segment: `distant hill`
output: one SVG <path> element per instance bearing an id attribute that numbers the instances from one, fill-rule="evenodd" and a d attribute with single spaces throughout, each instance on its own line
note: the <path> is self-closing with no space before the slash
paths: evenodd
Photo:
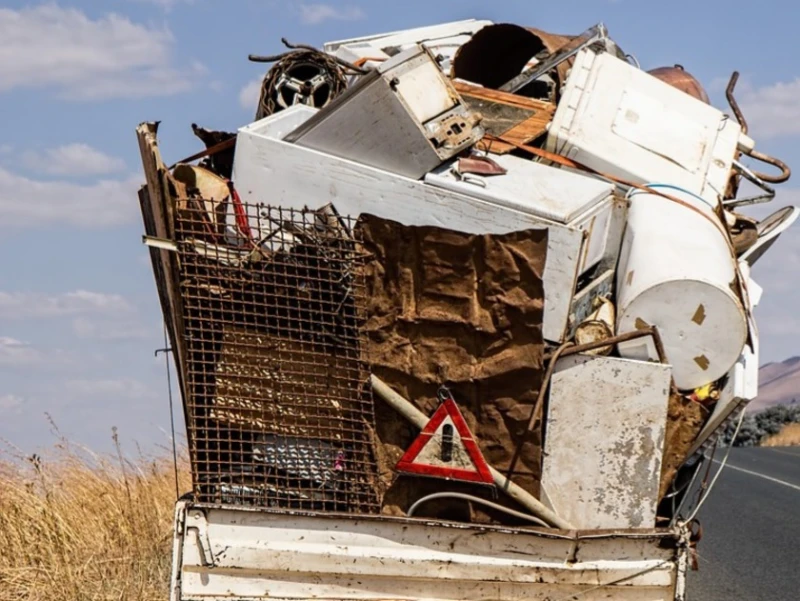
<path id="1" fill-rule="evenodd" d="M 770 363 L 761 367 L 759 371 L 759 396 L 748 405 L 748 412 L 756 412 L 772 406 L 791 403 L 795 398 L 800 404 L 800 356 L 796 356 L 779 363 Z"/>

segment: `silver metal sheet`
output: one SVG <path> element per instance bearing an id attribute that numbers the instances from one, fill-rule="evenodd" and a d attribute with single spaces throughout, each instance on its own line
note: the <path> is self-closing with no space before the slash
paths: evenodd
<path id="1" fill-rule="evenodd" d="M 451 83 L 442 72 L 430 52 L 420 46 L 391 57 L 378 69 L 366 75 L 333 102 L 284 138 L 285 141 L 408 177 L 418 179 L 442 163 L 483 138 L 484 130 L 479 126 Z"/>
<path id="2" fill-rule="evenodd" d="M 654 528 L 671 379 L 671 366 L 605 357 L 591 357 L 578 355 L 560 360 L 551 382 L 543 468 L 543 486 L 555 511 L 580 529 Z"/>

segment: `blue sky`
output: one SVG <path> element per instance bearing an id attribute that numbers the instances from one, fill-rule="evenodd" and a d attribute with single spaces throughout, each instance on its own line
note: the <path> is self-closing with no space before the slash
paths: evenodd
<path id="1" fill-rule="evenodd" d="M 723 90 L 733 69 L 742 73 L 737 92 L 759 148 L 798 166 L 800 125 L 800 68 L 796 60 L 796 20 L 785 13 L 787 4 L 720 1 L 662 3 L 621 0 L 539 2 L 507 1 L 304 2 L 292 0 L 68 0 L 38 3 L 4 1 L 0 10 L 0 295 L 0 437 L 27 451 L 52 442 L 48 413 L 65 435 L 98 449 L 108 449 L 114 424 L 125 441 L 137 440 L 145 448 L 168 443 L 169 420 L 163 359 L 152 352 L 163 345 L 161 318 L 147 255 L 141 244 L 142 229 L 135 191 L 143 181 L 134 130 L 142 120 L 161 120 L 161 149 L 168 163 L 201 149 L 189 124 L 232 131 L 250 121 L 255 111 L 255 84 L 268 66 L 247 62 L 247 54 L 282 51 L 280 38 L 318 45 L 326 41 L 472 17 L 534 26 L 551 32 L 575 34 L 602 20 L 618 43 L 647 69 L 680 63 L 704 83 L 715 105 L 727 111 Z M 766 290 L 758 313 L 763 363 L 800 353 L 800 287 L 794 284 L 800 269 L 800 237 L 791 230 L 758 265 L 754 277 Z M 800 182 L 790 181 L 771 205 L 750 212 L 760 216 L 783 205 L 800 203 Z"/>

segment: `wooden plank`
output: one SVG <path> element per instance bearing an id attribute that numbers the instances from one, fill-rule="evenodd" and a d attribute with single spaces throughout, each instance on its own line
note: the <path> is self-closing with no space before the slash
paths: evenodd
<path id="1" fill-rule="evenodd" d="M 144 172 L 147 184 L 139 191 L 139 196 L 145 231 L 147 235 L 169 240 L 174 240 L 173 200 L 169 197 L 167 182 L 168 173 L 160 155 L 157 140 L 157 123 L 142 123 L 136 130 Z M 184 377 L 187 355 L 182 334 L 184 330 L 176 253 L 167 250 L 151 248 L 150 252 L 164 319 L 168 326 L 171 347 L 177 367 L 179 385 L 182 395 L 184 415 L 188 417 L 186 404 L 187 390 Z M 191 434 L 187 429 L 187 434 L 191 445 Z"/>
<path id="2" fill-rule="evenodd" d="M 509 123 L 507 128 L 499 128 L 499 124 L 493 118 L 494 110 L 484 111 L 488 119 L 487 130 L 495 136 L 500 135 L 518 144 L 528 144 L 546 133 L 548 124 L 552 121 L 556 106 L 552 103 L 461 82 L 454 82 L 456 89 L 461 95 L 465 103 L 475 110 L 479 111 L 488 104 L 500 105 L 525 112 L 517 112 L 518 117 L 524 114 L 525 118 L 519 118 L 515 124 Z M 485 141 L 481 143 L 481 148 L 495 154 L 506 154 L 515 149 L 513 144 L 496 141 L 489 143 Z M 502 133 L 498 133 L 497 129 L 503 129 Z M 505 115 L 514 114 L 509 111 Z"/>
<path id="3" fill-rule="evenodd" d="M 455 81 L 454 85 L 456 89 L 462 96 L 467 95 L 482 98 L 496 102 L 530 110 L 554 113 L 555 107 L 552 103 L 545 101 L 526 97 L 515 94 L 504 92 L 459 81 Z"/>

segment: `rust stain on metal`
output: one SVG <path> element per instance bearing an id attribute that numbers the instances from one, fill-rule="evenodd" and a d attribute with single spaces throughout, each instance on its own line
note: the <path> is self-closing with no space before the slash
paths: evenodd
<path id="1" fill-rule="evenodd" d="M 702 325 L 707 317 L 704 305 L 700 304 L 697 309 L 692 319 L 692 321 L 698 325 Z"/>
<path id="2" fill-rule="evenodd" d="M 690 74 L 680 65 L 677 64 L 672 67 L 660 67 L 648 71 L 649 74 L 674 87 L 707 104 L 711 104 L 709 98 L 705 90 L 698 80 Z"/>
<path id="3" fill-rule="evenodd" d="M 474 35 L 469 42 L 460 47 L 454 58 L 451 75 L 456 78 L 474 82 L 489 88 L 498 88 L 523 71 L 532 57 L 541 54 L 551 54 L 575 38 L 571 36 L 561 35 L 507 23 L 497 23 L 483 28 Z M 566 81 L 567 72 L 575 59 L 570 59 L 557 67 L 558 84 Z"/>
<path id="4" fill-rule="evenodd" d="M 502 175 L 508 173 L 506 169 L 487 156 L 473 156 L 469 157 L 460 158 L 458 162 L 458 171 L 465 174 L 494 175 Z"/>
<path id="5" fill-rule="evenodd" d="M 702 355 L 694 358 L 695 363 L 703 370 L 705 371 L 709 368 L 710 364 L 709 359 L 704 355 Z"/>
<path id="6" fill-rule="evenodd" d="M 441 121 L 434 136 L 436 142 L 445 147 L 457 147 L 462 145 L 471 138 L 474 127 L 480 123 L 482 116 L 478 113 L 474 113 L 470 120 L 461 115 L 455 115 L 446 118 Z"/>
<path id="7" fill-rule="evenodd" d="M 525 144 L 538 138 L 544 133 L 555 112 L 555 104 L 547 101 L 530 98 L 478 86 L 456 80 L 454 86 L 470 109 L 481 111 L 485 117 L 482 123 L 486 131 L 496 137 L 500 135 L 520 144 Z M 490 143 L 484 142 L 494 154 L 505 154 L 514 150 L 514 145 L 494 140 Z"/>

